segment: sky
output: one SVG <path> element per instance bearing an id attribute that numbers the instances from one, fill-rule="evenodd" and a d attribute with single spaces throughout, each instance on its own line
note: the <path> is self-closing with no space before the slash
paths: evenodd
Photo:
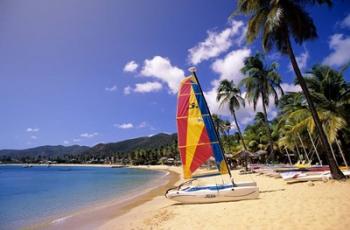
<path id="1" fill-rule="evenodd" d="M 225 107 L 220 108 L 215 100 L 215 91 L 219 81 L 223 79 L 233 80 L 236 84 L 244 77 L 240 72 L 244 58 L 262 51 L 260 40 L 248 45 L 244 40 L 247 18 L 242 17 L 228 18 L 235 7 L 236 2 L 228 0 L 213 1 L 209 0 L 61 0 L 0 0 L 0 149 L 21 149 L 44 145 L 93 145 L 160 133 L 176 133 L 176 96 L 178 85 L 182 78 L 189 75 L 188 68 L 196 65 L 199 79 L 212 113 L 216 113 L 227 119 L 232 119 Z M 305 43 L 301 46 L 293 44 L 302 71 L 306 72 L 316 63 L 326 64 L 338 69 L 350 60 L 350 3 L 346 1 L 336 1 L 331 9 L 324 7 L 307 7 L 317 27 L 319 38 Z M 299 91 L 299 87 L 293 84 L 294 76 L 287 58 L 273 50 L 266 55 L 266 62 L 280 62 L 279 70 L 285 91 Z M 238 111 L 239 124 L 244 127 L 253 120 L 255 112 L 250 104 Z M 269 111 L 269 117 L 273 118 L 278 113 L 272 102 Z M 348 70 L 345 75 L 348 81 L 350 73 Z M 261 105 L 256 110 L 261 111 Z"/>

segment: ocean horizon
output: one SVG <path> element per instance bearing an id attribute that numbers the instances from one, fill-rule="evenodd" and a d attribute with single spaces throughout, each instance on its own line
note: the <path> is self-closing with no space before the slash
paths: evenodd
<path id="1" fill-rule="evenodd" d="M 78 166 L 54 166 L 50 167 L 40 166 L 35 166 L 28 168 L 18 165 L 1 165 L 0 170 L 0 229 L 18 229 L 45 221 L 51 218 L 62 218 L 67 214 L 106 201 L 125 197 L 129 194 L 148 185 L 165 174 L 160 171 L 128 168 L 117 168 Z"/>

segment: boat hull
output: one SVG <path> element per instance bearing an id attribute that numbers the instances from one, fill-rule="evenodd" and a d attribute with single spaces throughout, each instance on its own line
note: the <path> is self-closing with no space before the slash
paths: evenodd
<path id="1" fill-rule="evenodd" d="M 167 191 L 165 195 L 167 198 L 181 203 L 191 204 L 202 203 L 209 203 L 224 202 L 254 199 L 258 198 L 259 194 L 259 189 L 255 186 L 253 181 L 251 186 L 242 185 L 242 184 L 234 187 L 229 185 L 222 185 L 218 186 L 214 185 L 204 186 L 192 186 L 182 189 L 175 188 L 171 190 Z"/>
<path id="2" fill-rule="evenodd" d="M 293 178 L 285 179 L 287 182 L 288 183 L 304 182 L 311 181 L 327 181 L 332 178 L 330 171 L 326 171 L 324 172 L 314 172 L 297 175 L 296 174 Z M 342 172 L 346 177 L 350 176 L 350 170 L 346 170 Z"/>

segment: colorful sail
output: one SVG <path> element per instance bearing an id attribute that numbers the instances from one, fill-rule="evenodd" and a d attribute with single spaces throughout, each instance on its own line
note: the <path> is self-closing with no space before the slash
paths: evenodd
<path id="1" fill-rule="evenodd" d="M 192 177 L 192 173 L 204 163 L 212 156 L 214 156 L 219 171 L 223 174 L 228 173 L 227 165 L 218 139 L 216 135 L 214 126 L 207 107 L 206 102 L 199 85 L 194 76 L 191 76 L 186 78 L 181 82 L 178 94 L 177 117 L 178 141 L 178 147 L 180 154 L 184 172 L 184 178 L 187 179 Z"/>

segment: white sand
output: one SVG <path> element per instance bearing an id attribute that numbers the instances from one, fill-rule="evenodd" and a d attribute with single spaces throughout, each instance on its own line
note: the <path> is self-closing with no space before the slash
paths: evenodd
<path id="1" fill-rule="evenodd" d="M 249 200 L 234 202 L 207 204 L 179 205 L 174 202 L 167 199 L 163 196 L 157 196 L 154 199 L 132 209 L 123 215 L 115 218 L 101 226 L 100 229 L 108 230 L 111 229 L 319 229 L 350 229 L 350 181 L 340 182 L 336 181 L 307 183 L 303 183 L 288 185 L 282 180 L 264 176 L 252 175 L 238 175 L 234 172 L 235 181 L 247 181 L 252 180 L 256 181 L 260 189 L 260 198 L 256 200 Z M 172 171 L 181 172 L 180 168 L 170 167 Z M 218 182 L 222 179 L 218 178 L 210 179 Z"/>

